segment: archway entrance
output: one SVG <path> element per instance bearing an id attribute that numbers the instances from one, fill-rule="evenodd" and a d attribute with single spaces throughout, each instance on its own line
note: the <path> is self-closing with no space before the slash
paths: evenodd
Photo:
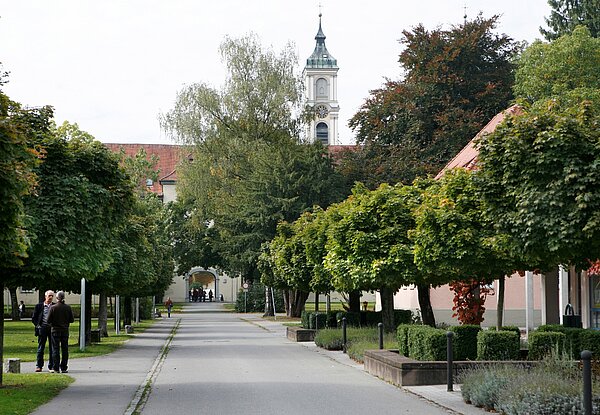
<path id="1" fill-rule="evenodd" d="M 213 300 L 216 301 L 219 299 L 219 283 L 218 285 L 219 278 L 217 272 L 212 269 L 206 269 L 199 267 L 195 267 L 186 274 L 186 297 L 187 301 L 192 301 L 190 295 L 194 292 L 194 288 L 199 291 L 204 290 L 207 296 L 205 301 L 209 301 L 208 294 L 211 290 L 213 294 Z"/>

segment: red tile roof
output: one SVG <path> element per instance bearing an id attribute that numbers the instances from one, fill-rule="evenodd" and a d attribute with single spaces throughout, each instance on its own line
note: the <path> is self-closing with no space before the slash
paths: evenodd
<path id="1" fill-rule="evenodd" d="M 437 175 L 434 179 L 438 179 L 442 177 L 446 171 L 457 167 L 464 168 L 468 170 L 472 170 L 476 168 L 476 166 L 478 151 L 475 146 L 475 140 L 484 135 L 493 132 L 500 123 L 509 115 L 518 115 L 523 113 L 522 106 L 514 105 L 499 113 L 490 120 L 486 126 L 481 130 L 477 134 L 474 138 L 470 140 L 468 144 L 451 160 L 447 164 Z"/>
<path id="2" fill-rule="evenodd" d="M 184 147 L 180 145 L 154 144 L 133 144 L 111 143 L 103 143 L 110 150 L 117 153 L 123 149 L 126 156 L 134 156 L 141 148 L 145 149 L 147 156 L 156 155 L 159 159 L 156 165 L 158 173 L 159 181 L 153 182 L 152 191 L 158 194 L 162 194 L 162 188 L 159 182 L 161 180 L 168 177 L 168 180 L 177 180 L 176 171 L 176 166 L 183 157 L 184 151 Z"/>

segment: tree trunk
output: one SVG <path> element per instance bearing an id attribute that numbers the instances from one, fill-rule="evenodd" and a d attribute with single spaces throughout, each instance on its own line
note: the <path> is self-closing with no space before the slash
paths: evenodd
<path id="1" fill-rule="evenodd" d="M 263 317 L 272 316 L 276 315 L 273 308 L 273 304 L 271 294 L 271 288 L 266 286 L 265 287 L 265 313 L 264 311 Z"/>
<path id="2" fill-rule="evenodd" d="M 396 330 L 394 320 L 394 295 L 395 291 L 393 289 L 386 287 L 380 288 L 380 295 L 382 311 L 382 321 L 384 330 L 386 333 L 390 333 Z"/>
<path id="3" fill-rule="evenodd" d="M 301 317 L 302 312 L 305 308 L 305 304 L 307 299 L 310 293 L 299 290 L 293 290 L 294 296 L 292 304 L 292 313 L 291 317 Z"/>
<path id="4" fill-rule="evenodd" d="M 421 316 L 423 324 L 435 327 L 435 318 L 430 299 L 430 286 L 427 284 L 417 284 L 418 294 L 418 298 L 421 311 Z"/>
<path id="5" fill-rule="evenodd" d="M 92 315 L 92 293 L 91 284 L 86 281 L 86 285 L 85 308 L 85 340 L 86 346 L 91 345 Z"/>
<path id="6" fill-rule="evenodd" d="M 505 277 L 504 275 L 499 278 L 498 294 L 497 307 L 497 323 L 496 321 L 497 330 L 500 330 L 503 325 L 504 315 L 504 305 L 505 283 Z"/>
<path id="7" fill-rule="evenodd" d="M 319 310 L 319 292 L 315 292 L 315 312 L 318 312 Z"/>
<path id="8" fill-rule="evenodd" d="M 290 295 L 290 290 L 283 290 L 283 294 L 284 306 L 286 311 L 286 315 L 287 317 L 291 317 L 291 310 Z"/>
<path id="9" fill-rule="evenodd" d="M 99 300 L 98 323 L 98 328 L 100 332 L 100 337 L 108 337 L 107 322 L 107 315 L 108 317 L 107 308 L 107 295 L 104 293 L 99 293 Z"/>
<path id="10" fill-rule="evenodd" d="M 0 286 L 2 292 L 0 294 L 0 310 L 1 314 L 0 323 L 0 387 L 3 383 L 3 375 L 4 369 L 3 365 L 4 359 L 3 360 L 4 328 L 4 292 L 5 288 L 3 282 Z"/>
<path id="11" fill-rule="evenodd" d="M 349 292 L 349 299 L 348 303 L 350 312 L 360 312 L 360 300 L 361 292 L 357 290 Z"/>
<path id="12" fill-rule="evenodd" d="M 128 296 L 124 298 L 123 317 L 123 321 L 124 325 L 132 325 L 132 297 Z"/>
<path id="13" fill-rule="evenodd" d="M 18 309 L 17 288 L 15 287 L 11 287 L 9 288 L 11 303 L 11 316 L 13 321 L 20 321 L 19 309 Z"/>

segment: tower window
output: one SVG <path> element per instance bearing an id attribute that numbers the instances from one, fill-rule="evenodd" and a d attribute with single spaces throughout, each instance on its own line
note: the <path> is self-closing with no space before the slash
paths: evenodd
<path id="1" fill-rule="evenodd" d="M 316 125 L 316 138 L 324 144 L 322 145 L 327 145 L 329 144 L 328 133 L 328 126 L 325 122 L 321 122 Z"/>
<path id="2" fill-rule="evenodd" d="M 327 99 L 329 95 L 328 94 L 328 84 L 327 80 L 323 78 L 319 78 L 316 82 L 316 97 L 318 98 L 322 98 Z"/>

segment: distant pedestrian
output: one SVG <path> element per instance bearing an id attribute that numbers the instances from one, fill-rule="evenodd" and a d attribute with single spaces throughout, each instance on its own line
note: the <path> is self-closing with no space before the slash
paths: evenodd
<path id="1" fill-rule="evenodd" d="M 213 294 L 212 290 L 209 290 L 208 297 L 209 297 L 209 301 L 212 302 L 213 298 Z"/>
<path id="2" fill-rule="evenodd" d="M 170 297 L 169 296 L 165 302 L 165 306 L 167 310 L 168 316 L 169 319 L 171 316 L 171 311 L 173 304 L 173 303 Z"/>
<path id="3" fill-rule="evenodd" d="M 18 306 L 19 313 L 19 317 L 22 318 L 24 317 L 26 309 L 26 307 L 23 301 L 24 300 L 21 300 Z"/>
<path id="4" fill-rule="evenodd" d="M 53 350 L 51 338 L 51 330 L 48 321 L 48 317 L 50 309 L 54 305 L 53 301 L 55 293 L 51 290 L 45 291 L 45 300 L 35 306 L 32 318 L 32 322 L 35 327 L 35 334 L 38 338 L 38 343 L 35 372 L 41 372 L 44 365 L 44 353 L 46 342 L 48 342 L 49 359 L 48 360 L 48 369 L 53 370 Z"/>
<path id="5" fill-rule="evenodd" d="M 224 298 L 223 294 L 220 294 L 220 301 L 223 302 L 224 302 Z"/>
<path id="6" fill-rule="evenodd" d="M 190 288 L 188 295 L 188 301 L 191 302 L 193 301 L 193 292 Z"/>
<path id="7" fill-rule="evenodd" d="M 197 288 L 194 288 L 193 293 L 193 302 L 198 302 L 199 292 Z"/>
<path id="8" fill-rule="evenodd" d="M 74 322 L 74 317 L 71 307 L 65 303 L 65 294 L 62 290 L 56 294 L 58 302 L 50 310 L 48 317 L 48 322 L 51 327 L 51 333 L 53 348 L 53 369 L 49 372 L 59 372 L 59 368 L 62 373 L 68 373 L 68 362 L 69 354 L 68 350 L 69 328 L 70 324 Z"/>
<path id="9" fill-rule="evenodd" d="M 201 289 L 201 301 L 204 302 L 206 301 L 206 291 L 203 289 Z"/>

